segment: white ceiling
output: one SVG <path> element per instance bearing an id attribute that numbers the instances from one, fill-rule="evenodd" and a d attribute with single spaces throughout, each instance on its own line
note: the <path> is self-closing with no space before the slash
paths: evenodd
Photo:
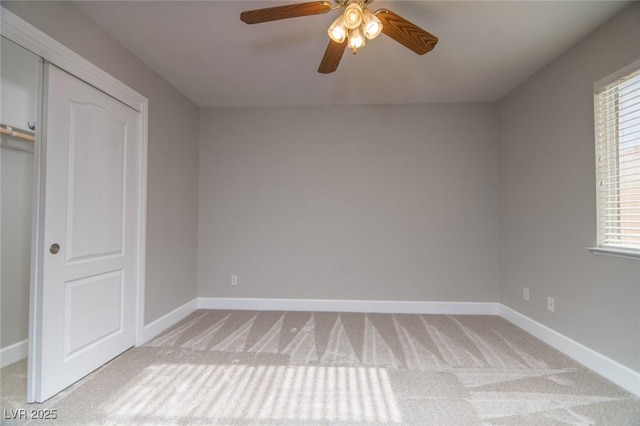
<path id="1" fill-rule="evenodd" d="M 372 11 L 385 7 L 439 37 L 440 41 L 432 52 L 419 56 L 382 34 L 354 55 L 347 50 L 336 73 L 327 75 L 316 73 L 328 41 L 326 30 L 339 12 L 252 25 L 243 24 L 239 19 L 240 11 L 285 4 L 277 1 L 159 1 L 103 1 L 75 2 L 77 6 L 107 32 L 145 62 L 200 107 L 365 104 L 496 101 L 622 9 L 626 2 L 602 1 L 402 1 L 376 0 L 369 6 Z"/>

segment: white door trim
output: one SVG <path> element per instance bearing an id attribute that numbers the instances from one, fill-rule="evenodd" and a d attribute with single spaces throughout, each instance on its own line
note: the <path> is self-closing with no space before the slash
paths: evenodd
<path id="1" fill-rule="evenodd" d="M 2 24 L 0 30 L 2 35 L 60 68 L 110 95 L 138 111 L 142 112 L 148 100 L 137 92 L 51 37 L 2 6 L 0 15 Z"/>
<path id="2" fill-rule="evenodd" d="M 139 215 L 138 256 L 136 292 L 136 346 L 143 343 L 145 283 L 147 178 L 148 132 L 148 99 L 51 37 L 5 8 L 1 6 L 0 15 L 0 34 L 10 40 L 93 86 L 124 103 L 140 113 L 141 117 L 140 135 L 142 144 L 139 168 L 140 172 Z M 42 201 L 44 194 L 43 180 L 44 174 L 43 162 L 46 155 L 46 147 L 38 145 L 42 138 L 38 137 L 36 143 L 36 159 L 38 171 L 36 192 L 34 196 L 36 213 L 34 221 L 32 250 L 34 254 L 32 263 L 30 295 L 37 295 L 42 283 L 42 259 L 36 254 L 43 252 Z M 41 301 L 32 296 L 30 303 L 30 317 L 29 334 L 34 335 L 39 332 L 35 315 L 41 308 Z M 34 371 L 33 366 L 29 359 L 29 372 Z M 34 395 L 27 395 L 29 401 L 34 401 Z M 30 338 L 29 342 L 30 346 L 34 339 Z M 41 126 L 37 126 L 40 135 Z M 30 373 L 29 381 L 33 380 Z"/>

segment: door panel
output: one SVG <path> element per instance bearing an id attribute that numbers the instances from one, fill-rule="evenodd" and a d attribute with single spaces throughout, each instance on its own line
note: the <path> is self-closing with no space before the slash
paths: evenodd
<path id="1" fill-rule="evenodd" d="M 65 344 L 65 360 L 118 333 L 122 332 L 124 328 L 122 311 L 123 291 L 124 284 L 122 270 L 81 279 L 67 282 L 65 288 L 65 305 L 69 307 L 66 313 L 64 328 L 65 332 L 64 338 Z"/>
<path id="2" fill-rule="evenodd" d="M 40 372 L 40 381 L 36 383 L 36 401 L 44 401 L 134 345 L 137 309 L 136 295 L 138 271 L 140 189 L 141 121 L 139 113 L 102 92 L 48 63 L 45 70 L 46 117 L 45 124 L 46 167 L 44 213 L 44 236 L 41 335 L 36 345 L 41 351 L 37 367 Z M 49 250 L 55 244 L 59 250 Z"/>
<path id="3" fill-rule="evenodd" d="M 68 199 L 68 225 L 67 258 L 68 262 L 86 259 L 90 257 L 123 254 L 124 213 L 126 206 L 124 182 L 126 178 L 124 165 L 126 161 L 127 137 L 127 125 L 101 106 L 93 104 L 80 104 L 73 102 L 69 104 L 69 176 Z M 101 226 L 94 226 L 97 222 Z"/>

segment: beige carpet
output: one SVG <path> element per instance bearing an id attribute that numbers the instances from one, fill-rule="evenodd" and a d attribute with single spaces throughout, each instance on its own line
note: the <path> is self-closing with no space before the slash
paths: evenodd
<path id="1" fill-rule="evenodd" d="M 56 409 L 57 421 L 32 420 L 30 424 L 102 424 L 125 425 L 202 424 L 333 425 L 370 424 L 461 425 L 640 425 L 640 400 L 497 316 L 468 316 L 236 311 L 198 311 L 144 346 L 130 350 L 38 408 Z M 24 403 L 26 365 L 24 361 L 2 369 L 2 409 L 35 408 Z M 25 424 L 30 422 L 3 419 L 3 424 Z"/>

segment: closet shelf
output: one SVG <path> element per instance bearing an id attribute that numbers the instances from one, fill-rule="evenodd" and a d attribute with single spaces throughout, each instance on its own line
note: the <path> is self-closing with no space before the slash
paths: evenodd
<path id="1" fill-rule="evenodd" d="M 0 123 L 0 132 L 1 134 L 17 138 L 28 141 L 33 142 L 35 141 L 35 135 L 31 132 L 25 130 L 14 128 Z"/>

